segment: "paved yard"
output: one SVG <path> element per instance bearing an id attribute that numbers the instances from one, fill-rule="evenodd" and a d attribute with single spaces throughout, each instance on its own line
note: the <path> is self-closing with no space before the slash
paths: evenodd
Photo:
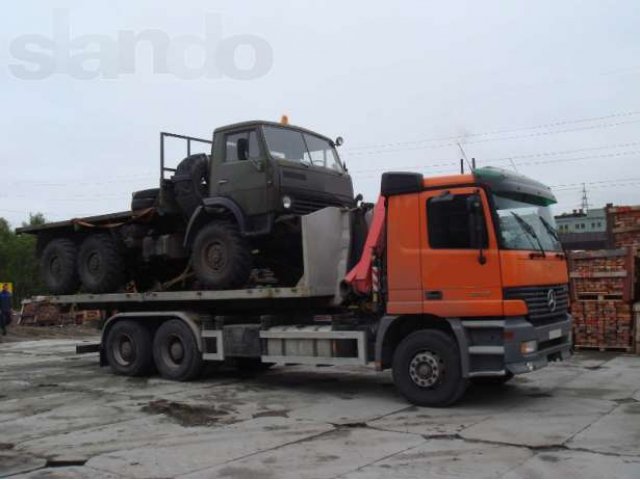
<path id="1" fill-rule="evenodd" d="M 137 379 L 118 377 L 97 366 L 97 355 L 74 356 L 75 340 L 59 339 L 0 344 L 0 477 L 10 475 L 40 477 L 428 477 L 640 477 L 640 357 L 604 354 L 578 354 L 570 361 L 513 380 L 507 387 L 472 387 L 459 405 L 448 409 L 413 408 L 395 393 L 389 374 L 379 375 L 367 370 L 299 367 L 275 368 L 264 375 L 242 378 L 232 371 L 213 373 L 203 380 L 183 385 L 155 378 Z"/>

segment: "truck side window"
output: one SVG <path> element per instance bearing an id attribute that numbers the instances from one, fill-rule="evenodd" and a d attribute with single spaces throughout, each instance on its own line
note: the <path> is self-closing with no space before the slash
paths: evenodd
<path id="1" fill-rule="evenodd" d="M 478 247 L 472 245 L 471 216 L 467 206 L 467 200 L 471 195 L 464 195 L 454 195 L 451 200 L 443 201 L 434 201 L 434 198 L 429 199 L 427 205 L 427 218 L 429 243 L 432 249 L 473 249 Z M 483 241 L 483 248 L 487 248 L 488 244 L 488 240 L 486 234 L 486 222 L 483 214 L 483 220 L 485 223 L 485 235 Z"/>
<path id="2" fill-rule="evenodd" d="M 259 147 L 256 130 L 250 130 L 252 131 L 247 131 L 229 134 L 225 136 L 225 142 L 226 146 L 225 151 L 225 162 L 233 162 L 259 158 Z"/>

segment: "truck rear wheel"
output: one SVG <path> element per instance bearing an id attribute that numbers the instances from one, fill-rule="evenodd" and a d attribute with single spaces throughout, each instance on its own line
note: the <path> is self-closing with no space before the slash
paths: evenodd
<path id="1" fill-rule="evenodd" d="M 421 330 L 412 333 L 403 339 L 397 347 L 393 359 L 393 376 L 394 382 L 399 392 L 412 403 L 420 406 L 445 407 L 457 401 L 463 394 L 467 386 L 466 380 L 462 378 L 460 358 L 456 342 L 444 332 L 436 330 Z"/>
<path id="2" fill-rule="evenodd" d="M 125 274 L 124 261 L 114 240 L 109 234 L 94 234 L 85 239 L 80 248 L 78 259 L 78 271 L 82 285 L 87 292 L 94 293 L 108 293 L 117 291 L 123 284 L 125 280 Z"/>
<path id="3" fill-rule="evenodd" d="M 75 293 L 79 286 L 79 280 L 77 272 L 77 247 L 71 240 L 63 238 L 51 240 L 44 248 L 40 258 L 40 266 L 41 276 L 48 291 L 52 294 L 58 295 Z"/>
<path id="4" fill-rule="evenodd" d="M 152 343 L 151 334 L 149 330 L 138 322 L 130 320 L 120 320 L 110 330 L 107 335 L 105 349 L 105 354 L 109 365 L 113 372 L 117 374 L 129 376 L 141 376 L 150 373 L 153 368 L 152 347 Z"/>
<path id="5" fill-rule="evenodd" d="M 182 381 L 194 379 L 201 373 L 203 364 L 202 356 L 193 333 L 189 327 L 182 320 L 174 319 L 164 322 L 156 332 L 153 343 L 153 357 L 157 368 L 162 377 L 173 380 Z"/>
<path id="6" fill-rule="evenodd" d="M 208 287 L 216 289 L 230 289 L 244 286 L 248 280 L 251 272 L 252 259 L 250 248 L 247 242 L 240 234 L 237 227 L 230 222 L 220 221 L 215 221 L 202 229 L 197 235 L 194 242 L 191 255 L 192 265 L 197 279 Z"/>

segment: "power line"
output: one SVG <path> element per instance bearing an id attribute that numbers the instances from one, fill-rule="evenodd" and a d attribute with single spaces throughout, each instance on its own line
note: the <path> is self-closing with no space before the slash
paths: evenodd
<path id="1" fill-rule="evenodd" d="M 570 158 L 566 158 L 518 162 L 518 166 L 539 165 L 564 163 L 585 160 L 589 160 L 601 158 L 615 158 L 633 155 L 640 155 L 640 150 L 630 150 L 632 151 L 619 152 Z M 456 164 L 453 160 L 452 162 L 438 164 L 426 165 L 419 165 L 400 167 L 395 168 L 409 170 L 418 169 L 422 170 L 427 169 L 431 170 L 431 167 L 442 166 L 451 166 Z M 383 167 L 364 170 L 353 172 L 356 173 L 364 173 L 372 176 L 373 175 L 387 169 Z M 447 173 L 452 170 L 432 170 L 432 173 Z M 484 164 L 493 162 L 498 160 L 483 160 Z"/>
<path id="2" fill-rule="evenodd" d="M 603 116 L 569 120 L 554 122 L 533 126 L 510 129 L 497 130 L 442 137 L 436 137 L 428 139 L 409 141 L 394 142 L 383 144 L 373 144 L 357 146 L 347 149 L 347 151 L 358 150 L 367 150 L 385 148 L 391 148 L 399 146 L 414 145 L 439 141 L 454 140 L 459 140 L 471 137 L 499 135 L 513 133 L 521 131 L 542 129 L 545 128 L 554 128 L 565 125 L 590 122 L 604 120 L 614 118 L 619 118 L 640 115 L 640 111 L 631 111 L 627 112 L 615 113 Z"/>

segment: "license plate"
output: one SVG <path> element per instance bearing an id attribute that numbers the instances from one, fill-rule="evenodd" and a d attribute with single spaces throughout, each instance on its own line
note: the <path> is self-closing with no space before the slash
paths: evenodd
<path id="1" fill-rule="evenodd" d="M 560 329 L 555 329 L 550 331 L 549 332 L 549 339 L 552 340 L 558 338 L 560 338 L 562 335 L 562 330 Z"/>

